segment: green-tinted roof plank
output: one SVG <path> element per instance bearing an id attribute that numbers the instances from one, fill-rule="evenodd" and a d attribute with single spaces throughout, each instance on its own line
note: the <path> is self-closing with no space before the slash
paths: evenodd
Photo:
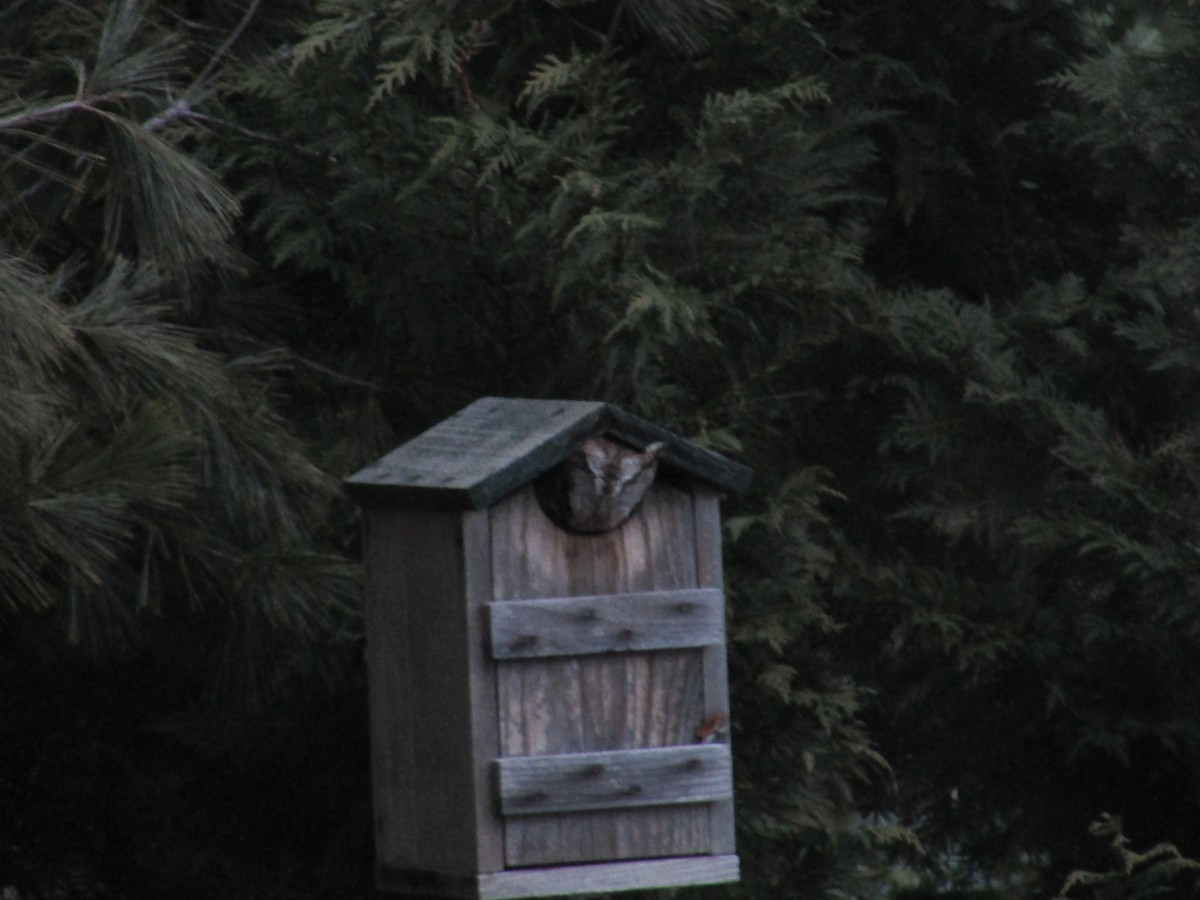
<path id="1" fill-rule="evenodd" d="M 600 402 L 486 397 L 476 401 L 346 480 L 346 489 L 355 500 L 367 506 L 392 505 L 453 509 L 486 508 L 562 461 L 576 444 L 594 434 L 604 434 L 640 448 L 659 440 L 667 444 L 663 464 L 705 480 L 722 489 L 743 490 L 749 482 L 750 469 L 618 408 Z"/>

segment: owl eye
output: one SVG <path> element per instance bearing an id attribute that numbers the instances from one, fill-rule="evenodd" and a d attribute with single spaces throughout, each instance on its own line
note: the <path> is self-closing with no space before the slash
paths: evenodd
<path id="1" fill-rule="evenodd" d="M 587 468 L 589 472 L 598 483 L 607 479 L 612 475 L 612 469 L 611 465 L 607 460 L 592 456 L 588 456 L 586 459 Z"/>

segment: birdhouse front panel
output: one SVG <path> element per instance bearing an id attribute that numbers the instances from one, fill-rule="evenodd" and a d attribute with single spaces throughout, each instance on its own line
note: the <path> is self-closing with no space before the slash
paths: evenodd
<path id="1" fill-rule="evenodd" d="M 696 536 L 711 527 L 705 515 L 714 505 L 704 488 L 658 482 L 653 485 L 635 514 L 616 529 L 598 534 L 575 534 L 558 527 L 546 516 L 532 487 L 522 489 L 490 510 L 492 571 L 491 642 L 496 665 L 500 748 L 499 781 L 506 865 L 521 866 L 725 853 L 731 842 L 727 812 L 732 793 L 728 747 L 699 745 L 696 728 L 709 717 L 725 710 L 723 606 L 711 566 L 701 567 Z"/>

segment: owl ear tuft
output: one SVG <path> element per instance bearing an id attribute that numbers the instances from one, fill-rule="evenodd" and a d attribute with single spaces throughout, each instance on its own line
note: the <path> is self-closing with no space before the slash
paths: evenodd
<path id="1" fill-rule="evenodd" d="M 574 453 L 583 460 L 588 470 L 596 477 L 604 477 L 616 453 L 616 447 L 606 440 L 600 437 L 593 437 L 585 441 L 577 447 Z"/>

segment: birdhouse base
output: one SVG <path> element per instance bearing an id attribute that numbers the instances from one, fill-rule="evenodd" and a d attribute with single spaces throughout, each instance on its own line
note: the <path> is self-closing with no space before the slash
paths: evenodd
<path id="1" fill-rule="evenodd" d="M 381 868 L 377 871 L 377 887 L 382 890 L 425 897 L 468 898 L 475 900 L 495 900 L 598 893 L 628 890 L 726 883 L 739 880 L 739 862 L 737 854 L 714 856 L 694 856 L 569 866 L 518 869 L 475 875 L 460 875 L 423 870 L 405 870 Z"/>

